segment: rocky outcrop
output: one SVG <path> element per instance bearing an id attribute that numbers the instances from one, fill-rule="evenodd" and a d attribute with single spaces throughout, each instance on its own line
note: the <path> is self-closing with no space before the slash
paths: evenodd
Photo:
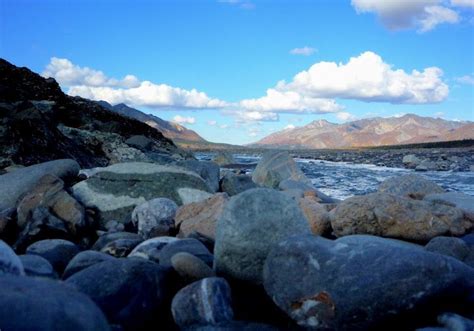
<path id="1" fill-rule="evenodd" d="M 385 193 L 373 193 L 362 196 L 357 196 L 344 200 L 330 214 L 332 227 L 336 236 L 344 236 L 352 234 L 368 234 L 386 237 L 398 238 L 407 240 L 428 241 L 434 237 L 442 235 L 452 235 L 459 236 L 463 234 L 473 226 L 472 222 L 465 219 L 461 210 L 444 204 L 421 201 Z"/>
<path id="2" fill-rule="evenodd" d="M 381 183 L 379 187 L 378 191 L 395 195 L 409 197 L 415 199 L 422 199 L 425 195 L 433 193 L 442 193 L 445 191 L 439 185 L 418 175 L 408 174 L 409 175 L 398 176 L 390 178 Z"/>

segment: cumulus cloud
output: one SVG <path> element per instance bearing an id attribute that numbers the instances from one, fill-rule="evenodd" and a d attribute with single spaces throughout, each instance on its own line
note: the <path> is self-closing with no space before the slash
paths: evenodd
<path id="1" fill-rule="evenodd" d="M 337 118 L 343 121 L 349 121 L 357 119 L 355 118 L 357 117 L 347 112 L 340 112 L 336 114 L 336 116 Z"/>
<path id="2" fill-rule="evenodd" d="M 360 0 L 352 0 L 351 2 L 357 13 L 374 13 L 379 18 L 383 25 L 392 30 L 397 30 L 415 28 L 420 32 L 425 32 L 431 30 L 441 23 L 457 23 L 460 19 L 458 13 L 452 9 L 445 6 L 443 0 L 418 0 L 400 1 Z M 469 2 L 466 0 L 452 0 L 454 2 Z"/>
<path id="3" fill-rule="evenodd" d="M 458 77 L 457 76 L 456 81 L 463 84 L 474 85 L 474 75 L 463 75 L 465 76 Z"/>
<path id="4" fill-rule="evenodd" d="M 283 130 L 291 130 L 295 128 L 295 125 L 291 124 L 289 124 L 283 128 L 285 129 Z"/>
<path id="5" fill-rule="evenodd" d="M 474 0 L 451 0 L 451 4 L 454 6 L 465 7 L 469 7 L 474 8 Z"/>
<path id="6" fill-rule="evenodd" d="M 290 54 L 295 55 L 299 55 L 308 56 L 314 54 L 317 50 L 314 48 L 306 46 L 305 46 L 301 48 L 295 48 L 291 50 L 290 49 Z"/>
<path id="7" fill-rule="evenodd" d="M 442 70 L 436 67 L 425 68 L 423 71 L 413 70 L 410 74 L 401 69 L 395 69 L 390 65 L 384 62 L 380 56 L 372 52 L 365 52 L 358 56 L 351 58 L 347 63 L 323 62 L 316 63 L 307 70 L 297 74 L 290 83 L 280 82 L 277 86 L 278 91 L 294 92 L 307 98 L 336 98 L 353 99 L 372 102 L 388 102 L 394 104 L 420 104 L 441 102 L 448 96 L 449 88 L 441 79 L 443 74 Z M 341 111 L 334 106 L 328 108 L 337 111 Z M 333 105 L 329 102 L 328 106 Z"/>
<path id="8" fill-rule="evenodd" d="M 194 109 L 199 108 L 220 108 L 226 106 L 225 102 L 215 98 L 211 98 L 204 93 L 194 89 L 188 90 L 163 84 L 156 84 L 149 81 L 139 81 L 134 75 L 127 75 L 123 79 L 119 80 L 107 77 L 103 72 L 86 67 L 79 67 L 67 59 L 52 58 L 42 75 L 46 77 L 52 77 L 56 79 L 62 87 L 68 87 L 67 94 L 74 96 L 79 96 L 94 100 L 104 100 L 112 104 L 124 103 L 128 105 L 155 108 L 168 108 L 173 109 L 177 108 L 181 109 L 186 108 Z"/>
<path id="9" fill-rule="evenodd" d="M 177 116 L 174 116 L 172 121 L 179 124 L 191 124 L 189 125 L 195 124 L 196 120 L 194 117 L 184 117 L 180 115 L 175 115 Z"/>

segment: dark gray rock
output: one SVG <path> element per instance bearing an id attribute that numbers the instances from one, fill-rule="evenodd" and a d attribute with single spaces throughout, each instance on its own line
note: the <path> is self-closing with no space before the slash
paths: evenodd
<path id="1" fill-rule="evenodd" d="M 450 304 L 456 303 L 457 307 L 472 307 L 473 301 L 472 295 L 474 288 L 474 270 L 457 260 L 428 252 L 419 246 L 395 240 L 363 235 L 352 235 L 333 241 L 314 236 L 303 236 L 293 237 L 277 245 L 268 256 L 264 269 L 264 285 L 267 292 L 274 302 L 301 326 L 310 329 L 365 330 L 369 328 L 377 330 L 390 329 L 411 329 L 422 321 L 416 320 L 416 311 L 422 310 L 434 315 Z M 409 312 L 411 317 L 404 318 L 403 314 Z"/>
<path id="2" fill-rule="evenodd" d="M 136 148 L 142 151 L 150 151 L 154 143 L 154 141 L 149 138 L 142 135 L 136 135 L 129 138 L 125 141 L 126 144 L 134 148 Z"/>
<path id="3" fill-rule="evenodd" d="M 215 269 L 218 274 L 226 275 L 236 278 L 261 283 L 263 264 L 272 246 L 289 236 L 294 235 L 311 233 L 308 223 L 302 213 L 296 202 L 282 193 L 274 190 L 261 188 L 248 190 L 231 198 L 229 202 L 225 205 L 223 213 L 217 223 L 215 251 Z"/>
<path id="4" fill-rule="evenodd" d="M 169 270 L 151 262 L 140 259 L 115 259 L 93 265 L 74 274 L 67 279 L 65 283 L 73 285 L 80 291 L 88 295 L 102 310 L 108 318 L 109 322 L 119 324 L 126 330 L 139 330 L 144 329 L 148 326 L 157 325 L 166 317 L 166 311 L 164 304 L 169 298 L 172 289 L 170 285 Z"/>
<path id="5" fill-rule="evenodd" d="M 128 256 L 131 251 L 144 240 L 140 239 L 117 239 L 106 244 L 101 250 L 101 252 L 105 253 L 118 258 Z"/>
<path id="6" fill-rule="evenodd" d="M 222 178 L 220 184 L 221 191 L 226 193 L 230 196 L 236 195 L 250 189 L 256 188 L 259 186 L 253 182 L 251 176 L 245 175 L 244 174 L 240 175 L 235 174 L 231 172 L 227 172 Z"/>
<path id="7" fill-rule="evenodd" d="M 0 240 L 0 276 L 6 274 L 19 275 L 23 275 L 25 274 L 23 266 L 20 259 L 10 247 L 2 240 Z"/>
<path id="8" fill-rule="evenodd" d="M 453 257 L 463 262 L 466 259 L 470 252 L 469 246 L 461 239 L 454 237 L 447 237 L 442 236 L 431 239 L 425 247 L 428 251 Z"/>
<path id="9" fill-rule="evenodd" d="M 444 327 L 450 331 L 470 331 L 474 330 L 474 320 L 463 317 L 457 314 L 449 313 L 445 313 L 438 316 L 438 322 L 444 326 Z"/>
<path id="10" fill-rule="evenodd" d="M 222 278 L 213 277 L 203 279 L 193 283 L 181 289 L 175 296 L 172 301 L 171 309 L 173 317 L 177 325 L 182 328 L 191 325 L 211 325 L 229 321 L 233 319 L 233 314 L 231 296 L 231 289 L 227 282 Z"/>
<path id="11" fill-rule="evenodd" d="M 59 160 L 51 161 L 19 169 L 7 174 L 0 176 L 0 210 L 11 208 L 15 208 L 19 198 L 31 190 L 40 178 L 47 174 L 51 174 L 66 180 L 73 178 L 78 174 L 80 169 L 79 165 L 76 161 L 68 159 Z"/>
<path id="12" fill-rule="evenodd" d="M 207 265 L 212 266 L 213 262 L 213 256 L 205 246 L 199 240 L 190 238 L 186 238 L 175 241 L 170 242 L 160 250 L 159 255 L 159 264 L 165 266 L 170 267 L 172 258 L 175 254 L 183 252 L 189 253 L 200 259 L 206 263 Z"/>
<path id="13" fill-rule="evenodd" d="M 215 276 L 213 270 L 202 260 L 191 254 L 184 252 L 175 254 L 171 259 L 172 266 L 179 275 L 187 282 L 193 282 L 204 278 L 211 277 Z"/>
<path id="14" fill-rule="evenodd" d="M 19 257 L 23 265 L 25 272 L 26 276 L 38 277 L 42 277 L 46 278 L 57 279 L 58 276 L 50 262 L 44 258 L 38 255 L 20 255 Z"/>
<path id="15" fill-rule="evenodd" d="M 178 166 L 180 166 L 196 173 L 204 179 L 208 185 L 212 192 L 217 192 L 219 189 L 219 185 L 220 169 L 218 164 L 214 162 L 207 161 L 189 160 L 186 160 L 178 162 Z"/>
<path id="16" fill-rule="evenodd" d="M 433 182 L 421 176 L 412 174 L 407 174 L 409 175 L 396 176 L 388 179 L 381 183 L 378 190 L 380 192 L 387 193 L 395 195 L 409 197 L 415 199 L 423 199 L 424 195 L 435 193 L 441 193 L 446 192 L 440 186 Z"/>
<path id="17" fill-rule="evenodd" d="M 310 183 L 303 182 L 290 179 L 286 179 L 279 183 L 279 189 L 283 191 L 297 190 L 301 190 L 303 192 L 303 196 L 309 192 L 313 192 L 315 197 L 319 199 L 321 203 L 336 203 L 340 200 L 328 196 L 318 190 Z"/>
<path id="18" fill-rule="evenodd" d="M 80 252 L 79 248 L 72 242 L 60 239 L 47 239 L 36 242 L 26 248 L 26 254 L 38 255 L 44 258 L 50 262 L 56 272 L 61 276 L 63 272 L 68 263 L 72 260 L 72 258 Z"/>
<path id="19" fill-rule="evenodd" d="M 83 251 L 77 254 L 68 264 L 64 271 L 62 278 L 66 279 L 74 274 L 95 264 L 116 259 L 108 254 L 91 250 L 86 250 L 88 251 Z"/>
<path id="20" fill-rule="evenodd" d="M 0 330 L 29 330 L 48 331 L 53 330 L 86 331 L 90 330 L 107 331 L 109 327 L 105 316 L 93 301 L 85 295 L 68 286 L 52 280 L 27 277 L 5 276 L 0 278 Z"/>
<path id="21" fill-rule="evenodd" d="M 105 233 L 99 237 L 92 247 L 91 249 L 93 250 L 100 251 L 108 244 L 116 240 L 123 239 L 141 240 L 142 238 L 138 234 L 129 232 L 112 232 L 108 233 Z"/>
<path id="22" fill-rule="evenodd" d="M 165 237 L 158 237 L 149 239 L 143 242 L 136 246 L 128 256 L 128 257 L 133 258 L 141 258 L 155 262 L 159 263 L 160 259 L 159 256 L 162 249 L 167 245 L 172 242 L 180 240 L 174 237 L 169 237 L 163 236 Z"/>
<path id="23" fill-rule="evenodd" d="M 170 235 L 174 230 L 174 219 L 178 206 L 174 201 L 166 198 L 157 198 L 148 201 L 136 207 L 135 208 L 132 213 L 132 221 L 138 228 L 138 232 L 142 237 L 146 239 L 160 235 Z"/>

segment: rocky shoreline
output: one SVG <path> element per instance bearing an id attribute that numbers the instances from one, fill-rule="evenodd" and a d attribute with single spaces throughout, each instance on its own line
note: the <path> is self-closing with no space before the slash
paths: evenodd
<path id="1" fill-rule="evenodd" d="M 435 330 L 471 330 L 474 323 L 474 197 L 460 193 L 446 192 L 439 186 L 417 175 L 398 176 L 382 182 L 377 192 L 340 201 L 329 198 L 314 188 L 287 152 L 269 152 L 264 155 L 251 175 L 222 169 L 215 162 L 194 160 L 117 163 L 103 168 L 83 169 L 73 160 L 57 160 L 12 170 L 0 178 L 0 329 L 5 330 L 145 330 L 149 329 L 188 330 Z M 230 155 L 220 155 L 215 161 L 227 164 Z"/>

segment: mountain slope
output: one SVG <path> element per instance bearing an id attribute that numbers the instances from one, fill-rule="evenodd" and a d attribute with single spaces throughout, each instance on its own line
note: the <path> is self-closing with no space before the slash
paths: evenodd
<path id="1" fill-rule="evenodd" d="M 305 126 L 276 132 L 251 145 L 256 146 L 302 148 L 328 148 L 361 147 L 420 143 L 425 142 L 447 141 L 474 138 L 474 123 L 449 121 L 437 118 L 421 117 L 413 114 L 409 114 L 401 117 L 385 118 L 375 118 L 359 120 L 342 124 L 335 124 L 322 120 L 314 121 Z"/>
<path id="2" fill-rule="evenodd" d="M 194 131 L 186 128 L 176 123 L 169 122 L 150 114 L 146 114 L 141 111 L 121 103 L 113 106 L 104 101 L 98 101 L 99 104 L 119 114 L 133 118 L 147 124 L 163 133 L 164 136 L 174 141 L 201 142 L 207 142 Z"/>

